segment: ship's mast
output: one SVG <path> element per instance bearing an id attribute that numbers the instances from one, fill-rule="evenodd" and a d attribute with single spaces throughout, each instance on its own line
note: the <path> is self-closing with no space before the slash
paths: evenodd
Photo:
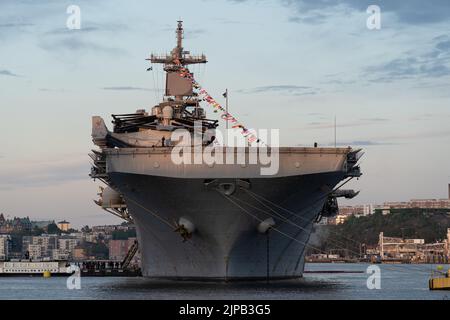
<path id="1" fill-rule="evenodd" d="M 162 109 L 166 106 L 172 107 L 174 118 L 179 118 L 188 117 L 205 119 L 204 110 L 199 105 L 199 101 L 193 89 L 193 84 L 191 80 L 180 76 L 180 71 L 185 67 L 192 64 L 198 64 L 207 62 L 205 54 L 195 56 L 184 50 L 183 45 L 184 32 L 183 27 L 183 21 L 177 21 L 176 36 L 176 46 L 171 50 L 170 54 L 160 55 L 151 54 L 149 59 L 152 63 L 163 64 L 163 69 L 166 74 L 164 101 L 154 107 Z M 188 110 L 189 107 L 195 108 L 192 110 Z"/>
<path id="2" fill-rule="evenodd" d="M 183 51 L 182 42 L 184 35 L 184 31 L 182 25 L 183 21 L 179 20 L 176 31 L 177 44 L 175 48 L 172 50 L 170 55 L 160 55 L 162 56 L 152 54 L 149 60 L 154 63 L 164 64 L 164 70 L 167 72 L 179 71 L 182 66 L 188 66 L 186 65 L 205 63 L 207 62 L 206 57 L 204 54 L 196 56 L 191 56 L 189 51 Z"/>
<path id="3" fill-rule="evenodd" d="M 181 59 L 182 48 L 182 44 L 183 34 L 184 33 L 182 25 L 182 21 L 180 20 L 176 22 L 178 23 L 176 32 L 177 38 L 177 44 L 178 54 L 178 58 Z"/>

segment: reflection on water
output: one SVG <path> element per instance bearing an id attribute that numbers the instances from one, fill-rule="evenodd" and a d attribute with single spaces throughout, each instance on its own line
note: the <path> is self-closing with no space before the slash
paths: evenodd
<path id="1" fill-rule="evenodd" d="M 369 275 L 365 273 L 368 264 L 308 264 L 305 269 L 313 273 L 305 273 L 303 279 L 269 282 L 242 282 L 222 283 L 183 281 L 155 280 L 142 278 L 129 278 L 89 277 L 81 279 L 81 290 L 67 290 L 66 285 L 66 278 L 58 277 L 47 279 L 36 277 L 10 277 L 0 278 L 0 299 L 175 299 L 266 299 L 271 300 L 280 299 L 447 299 L 448 291 L 428 291 L 428 279 L 433 266 L 427 265 L 381 265 L 381 290 L 367 290 L 366 282 Z M 352 273 L 322 273 L 325 271 L 346 271 Z"/>

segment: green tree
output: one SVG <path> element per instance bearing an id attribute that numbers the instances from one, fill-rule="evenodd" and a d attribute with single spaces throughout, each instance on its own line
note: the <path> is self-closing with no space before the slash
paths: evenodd
<path id="1" fill-rule="evenodd" d="M 56 234 L 60 235 L 61 233 L 61 231 L 55 223 L 54 223 L 47 225 L 47 233 L 50 234 Z"/>

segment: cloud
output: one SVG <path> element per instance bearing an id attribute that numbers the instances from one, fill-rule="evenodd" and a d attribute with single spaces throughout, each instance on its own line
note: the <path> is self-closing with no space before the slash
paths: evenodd
<path id="1" fill-rule="evenodd" d="M 66 27 L 55 28 L 44 33 L 47 35 L 53 35 L 57 36 L 62 35 L 67 35 L 87 33 L 103 32 L 116 34 L 122 31 L 128 30 L 130 28 L 126 24 L 116 23 L 117 22 L 111 23 L 98 23 L 90 21 L 83 21 L 80 29 L 69 29 Z"/>
<path id="2" fill-rule="evenodd" d="M 220 17 L 216 18 L 213 20 L 218 23 L 233 25 L 248 24 L 255 24 L 254 22 L 231 19 Z M 242 1 L 240 2 L 244 2 L 246 1 Z"/>
<path id="3" fill-rule="evenodd" d="M 124 48 L 113 47 L 108 44 L 103 43 L 98 39 L 108 39 L 110 33 L 115 35 L 119 32 L 125 30 L 129 27 L 118 23 L 106 23 L 102 24 L 90 22 L 83 22 L 80 29 L 69 29 L 65 27 L 61 27 L 49 30 L 43 33 L 40 38 L 39 46 L 46 51 L 56 51 L 54 50 L 80 53 L 81 52 L 88 52 L 103 53 L 111 55 L 122 55 L 127 52 Z M 105 32 L 109 34 L 102 35 L 96 34 L 99 32 Z"/>
<path id="4" fill-rule="evenodd" d="M 322 116 L 326 114 L 323 113 L 315 112 L 311 112 L 306 114 L 309 116 Z"/>
<path id="5" fill-rule="evenodd" d="M 90 52 L 110 54 L 111 55 L 122 55 L 126 53 L 125 49 L 106 46 L 96 42 L 78 37 L 75 36 L 75 34 L 68 34 L 68 36 L 66 37 L 53 40 L 44 40 L 40 45 L 41 48 L 48 51 L 62 50 L 68 52 L 77 53 L 90 51 Z"/>
<path id="6" fill-rule="evenodd" d="M 373 0 L 337 0 L 333 1 L 327 0 L 281 0 L 282 4 L 294 9 L 295 15 L 288 20 L 292 22 L 299 22 L 315 24 L 322 23 L 330 17 L 332 13 L 345 14 L 348 9 L 365 13 L 369 5 L 377 4 L 383 12 L 393 13 L 397 18 L 400 23 L 413 25 L 437 23 L 447 21 L 450 17 L 450 1 L 446 0 L 435 0 L 431 1 L 415 0 L 378 0 L 374 2 Z"/>
<path id="7" fill-rule="evenodd" d="M 332 79 L 330 80 L 323 81 L 320 83 L 324 84 L 339 85 L 341 86 L 354 84 L 358 81 L 354 80 L 346 80 L 336 79 Z"/>
<path id="8" fill-rule="evenodd" d="M 421 113 L 423 114 L 418 114 L 410 116 L 409 119 L 409 120 L 414 121 L 424 121 L 437 119 L 441 119 L 450 118 L 450 114 L 446 113 Z"/>
<path id="9" fill-rule="evenodd" d="M 53 29 L 46 32 L 45 34 L 50 35 L 66 35 L 80 33 L 85 33 L 94 32 L 100 30 L 100 28 L 99 27 L 91 26 L 89 27 L 83 27 L 79 29 L 69 29 L 66 27 Z"/>
<path id="10" fill-rule="evenodd" d="M 423 140 L 450 137 L 450 130 L 442 130 L 440 131 L 427 131 L 419 132 L 415 131 L 403 133 L 395 135 L 390 135 L 380 136 L 376 138 L 365 140 L 343 141 L 337 143 L 337 145 L 344 146 L 370 146 L 393 145 L 397 145 L 403 143 L 401 142 L 407 143 L 408 141 L 412 141 L 416 142 L 419 140 Z M 330 145 L 334 145 L 334 142 L 327 144 Z"/>
<path id="11" fill-rule="evenodd" d="M 364 118 L 360 119 L 363 121 L 376 122 L 385 122 L 390 120 L 386 118 L 370 117 L 372 118 Z"/>
<path id="12" fill-rule="evenodd" d="M 382 137 L 378 138 L 381 140 L 413 140 L 415 141 L 423 139 L 430 139 L 449 138 L 450 136 L 450 130 L 428 131 L 421 131 L 413 130 L 409 132 L 408 132 L 391 135 L 386 135 Z"/>
<path id="13" fill-rule="evenodd" d="M 20 75 L 16 74 L 9 70 L 3 69 L 1 70 L 0 71 L 0 75 L 6 76 L 17 77 L 21 77 Z"/>
<path id="14" fill-rule="evenodd" d="M 313 95 L 318 93 L 319 89 L 311 87 L 306 86 L 290 85 L 272 85 L 268 86 L 263 86 L 257 87 L 250 89 L 243 89 L 238 91 L 246 94 L 253 93 L 258 93 L 275 92 L 292 95 Z"/>
<path id="15" fill-rule="evenodd" d="M 290 17 L 288 19 L 289 22 L 299 23 L 314 24 L 320 24 L 324 22 L 329 16 L 329 15 L 322 14 L 320 13 L 316 13 L 316 14 L 304 16 L 300 16 Z"/>
<path id="16" fill-rule="evenodd" d="M 373 117 L 371 118 L 366 118 L 354 121 L 342 122 L 337 121 L 336 127 L 341 128 L 351 127 L 364 126 L 375 124 L 379 124 L 380 122 L 384 122 L 389 121 L 389 119 Z M 325 129 L 334 128 L 335 124 L 331 121 L 327 121 L 319 122 L 315 121 L 317 122 L 311 122 L 307 124 L 307 129 Z"/>
<path id="17" fill-rule="evenodd" d="M 112 87 L 105 87 L 101 88 L 104 90 L 119 91 L 152 91 L 151 89 L 147 88 L 140 87 L 126 86 L 114 86 Z"/>
<path id="18" fill-rule="evenodd" d="M 0 190 L 9 190 L 17 188 L 36 187 L 42 187 L 61 184 L 68 182 L 86 179 L 89 179 L 88 175 L 90 171 L 89 159 L 85 158 L 79 159 L 68 159 L 57 161 L 52 161 L 29 163 L 24 163 L 16 164 L 16 166 L 3 171 L 0 175 Z"/>
<path id="19" fill-rule="evenodd" d="M 12 22 L 10 23 L 0 23 L 0 28 L 17 28 L 24 27 L 33 26 L 36 24 L 28 23 L 16 22 Z"/>
<path id="20" fill-rule="evenodd" d="M 355 141 L 339 142 L 338 140 L 337 145 L 338 146 L 371 146 L 390 145 L 394 145 L 395 143 L 384 142 L 380 141 L 364 140 L 353 140 Z M 334 142 L 328 144 L 329 146 L 334 145 Z"/>
<path id="21" fill-rule="evenodd" d="M 39 88 L 38 90 L 42 92 L 64 92 L 66 91 L 65 89 L 61 89 L 45 88 Z"/>
<path id="22" fill-rule="evenodd" d="M 447 52 L 450 51 L 450 40 L 447 40 L 440 42 L 436 44 L 436 49 L 443 52 Z"/>
<path id="23" fill-rule="evenodd" d="M 433 78 L 438 78 L 450 76 L 450 40 L 447 34 L 434 38 L 432 47 L 421 53 L 411 52 L 409 51 L 404 53 L 399 57 L 377 65 L 366 67 L 364 71 L 364 77 L 372 82 L 392 82 L 396 80 Z"/>
<path id="24" fill-rule="evenodd" d="M 192 39 L 196 38 L 201 35 L 206 33 L 208 31 L 205 29 L 187 29 L 185 32 L 185 38 L 188 39 Z"/>

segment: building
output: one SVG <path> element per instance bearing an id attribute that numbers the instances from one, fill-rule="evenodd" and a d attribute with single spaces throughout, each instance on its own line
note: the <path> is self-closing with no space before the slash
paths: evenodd
<path id="1" fill-rule="evenodd" d="M 84 234 L 81 232 L 75 232 L 68 234 L 69 237 L 74 238 L 81 240 L 84 238 Z"/>
<path id="2" fill-rule="evenodd" d="M 126 240 L 110 240 L 108 244 L 109 250 L 109 258 L 110 260 L 121 261 L 124 259 L 127 254 L 129 250 L 136 240 L 136 238 L 130 238 Z"/>
<path id="3" fill-rule="evenodd" d="M 450 258 L 450 228 L 447 228 L 447 233 L 446 237 L 447 236 L 445 240 L 444 241 L 444 247 L 445 255 Z"/>
<path id="4" fill-rule="evenodd" d="M 32 260 L 39 260 L 43 258 L 42 252 L 42 248 L 40 245 L 36 244 L 29 244 L 27 248 L 27 257 Z"/>
<path id="5" fill-rule="evenodd" d="M 14 228 L 13 220 L 9 219 L 5 219 L 3 214 L 1 214 L 0 217 L 0 233 L 10 233 L 15 231 Z"/>
<path id="6" fill-rule="evenodd" d="M 395 237 L 385 237 L 382 231 L 379 236 L 378 250 L 381 260 L 387 261 L 392 260 L 397 260 L 421 262 L 433 262 L 446 263 L 449 259 L 449 251 L 448 251 L 450 240 L 450 227 L 447 231 L 447 239 L 442 242 L 432 243 L 425 243 L 424 239 L 406 239 Z"/>
<path id="7" fill-rule="evenodd" d="M 93 232 L 102 232 L 106 234 L 109 234 L 113 232 L 114 231 L 127 231 L 131 228 L 135 228 L 134 227 L 127 225 L 105 225 L 101 226 L 93 226 L 92 229 Z"/>
<path id="8" fill-rule="evenodd" d="M 75 247 L 72 252 L 72 256 L 73 260 L 78 261 L 82 261 L 86 259 L 86 254 L 85 249 L 80 247 Z"/>
<path id="9" fill-rule="evenodd" d="M 68 231 L 70 228 L 70 223 L 68 221 L 64 220 L 62 221 L 61 221 L 57 223 L 57 227 L 62 231 Z"/>
<path id="10" fill-rule="evenodd" d="M 58 249 L 60 249 L 71 256 L 73 251 L 80 243 L 81 242 L 80 239 L 72 238 L 59 238 L 58 241 Z"/>
<path id="11" fill-rule="evenodd" d="M 427 209 L 450 209 L 450 199 L 411 199 L 410 201 L 404 202 L 384 202 L 384 206 L 388 207 L 391 209 L 410 209 L 414 208 Z"/>
<path id="12" fill-rule="evenodd" d="M 374 213 L 374 206 L 370 204 L 369 205 L 365 205 L 347 206 L 339 206 L 339 214 L 342 215 L 366 216 L 370 215 Z"/>
<path id="13" fill-rule="evenodd" d="M 70 256 L 70 252 L 69 254 L 66 250 L 62 249 L 59 249 L 59 248 L 57 249 L 53 249 L 52 252 L 52 260 L 56 261 L 60 261 L 69 260 Z"/>
<path id="14" fill-rule="evenodd" d="M 11 237 L 8 235 L 0 235 L 0 260 L 4 260 L 2 261 L 8 260 L 9 256 L 11 241 Z"/>
<path id="15" fill-rule="evenodd" d="M 27 251 L 30 255 L 30 251 L 29 246 L 32 245 L 41 246 L 40 253 L 40 257 L 43 258 L 52 257 L 52 250 L 57 248 L 58 244 L 57 239 L 58 241 L 58 235 L 43 235 L 41 236 L 26 236 L 22 237 L 22 252 L 24 255 Z M 37 253 L 36 249 L 32 249 L 36 251 Z"/>
<path id="16" fill-rule="evenodd" d="M 84 241 L 93 243 L 97 243 L 99 236 L 99 234 L 97 233 L 87 233 L 83 235 L 83 237 Z"/>
<path id="17" fill-rule="evenodd" d="M 0 214 L 0 233 L 9 233 L 14 232 L 29 231 L 32 229 L 32 225 L 30 220 L 29 217 L 23 218 L 14 217 L 13 219 L 5 219 L 3 214 Z"/>
<path id="18" fill-rule="evenodd" d="M 22 237 L 22 252 L 25 256 L 28 251 L 31 259 L 31 250 L 36 254 L 32 255 L 35 256 L 39 253 L 39 258 L 34 258 L 37 259 L 44 258 L 48 258 L 52 257 L 52 250 L 57 248 L 58 244 L 57 239 L 58 241 L 58 235 L 43 235 L 41 236 L 26 236 Z M 35 246 L 39 246 L 40 247 L 39 251 L 37 250 Z M 33 247 L 30 251 L 30 246 L 34 246 Z"/>

